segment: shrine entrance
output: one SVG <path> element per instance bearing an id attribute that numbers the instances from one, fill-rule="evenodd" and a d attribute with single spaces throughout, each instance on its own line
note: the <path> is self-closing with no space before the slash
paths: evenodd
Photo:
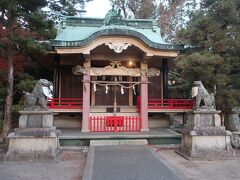
<path id="1" fill-rule="evenodd" d="M 139 77 L 135 77 L 120 75 L 106 75 L 102 76 L 96 76 L 91 78 L 91 115 L 89 119 L 89 123 L 90 131 L 93 132 L 135 132 L 140 131 L 141 127 L 141 119 L 136 104 L 137 98 L 137 94 L 139 90 L 140 79 Z M 100 108 L 101 110 L 97 109 Z"/>
<path id="2" fill-rule="evenodd" d="M 126 76 L 101 76 L 97 78 L 98 80 L 94 83 L 92 83 L 92 95 L 93 93 L 92 98 L 95 98 L 95 104 L 91 104 L 93 105 L 100 106 L 106 105 L 104 106 L 114 106 L 114 102 L 118 106 L 131 106 L 136 105 L 136 98 L 138 93 L 138 89 L 139 89 L 138 85 L 133 87 L 132 81 L 133 82 L 132 77 Z M 135 79 L 140 79 L 138 78 L 134 78 Z"/>
<path id="3" fill-rule="evenodd" d="M 113 85 L 111 86 L 107 85 L 110 83 L 108 82 L 114 82 L 115 80 L 115 78 L 118 82 L 120 78 L 116 76 L 106 76 L 102 77 L 99 77 L 97 78 L 101 80 L 99 81 L 97 81 L 102 83 L 101 85 L 97 85 L 96 83 L 96 88 L 95 95 L 96 101 L 95 105 L 102 105 L 113 106 L 115 97 L 113 96 L 116 96 L 116 100 L 118 105 L 129 105 L 128 98 L 128 93 L 127 91 L 123 93 L 119 92 L 121 91 L 120 88 Z M 103 82 L 107 82 L 105 86 Z M 94 90 L 93 87 L 92 90 Z"/>

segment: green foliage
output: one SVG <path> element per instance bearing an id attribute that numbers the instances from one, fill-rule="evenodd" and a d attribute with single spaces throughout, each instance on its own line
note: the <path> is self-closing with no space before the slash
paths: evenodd
<path id="1" fill-rule="evenodd" d="M 3 121 L 4 120 L 0 119 L 0 131 L 3 127 Z"/>
<path id="2" fill-rule="evenodd" d="M 85 4 L 88 2 L 93 0 L 48 0 L 48 11 L 47 9 L 48 18 L 54 21 L 56 25 L 59 23 L 62 16 L 80 16 L 84 12 Z"/>
<path id="3" fill-rule="evenodd" d="M 6 56 L 6 49 L 11 49 L 16 54 L 18 51 L 21 55 L 28 56 L 43 54 L 50 48 L 48 44 L 43 41 L 48 40 L 56 36 L 56 30 L 53 20 L 49 19 L 49 15 L 45 13 L 42 9 L 47 6 L 49 2 L 46 0 L 0 0 L 0 25 L 1 29 L 0 30 L 1 34 L 0 39 L 0 50 L 5 51 Z M 0 54 L 4 55 L 4 53 Z"/>
<path id="4" fill-rule="evenodd" d="M 62 15 L 68 16 L 81 15 L 85 6 L 85 3 L 90 1 L 92 0 L 50 0 L 49 3 L 49 8 L 54 11 L 60 13 Z"/>
<path id="5" fill-rule="evenodd" d="M 4 107 L 5 98 L 7 94 L 7 89 L 4 87 L 0 87 L 0 111 L 3 111 Z"/>
<path id="6" fill-rule="evenodd" d="M 16 84 L 16 90 L 21 92 L 25 91 L 27 92 L 31 92 L 36 84 L 36 82 L 38 81 L 34 80 L 34 77 L 29 75 L 30 74 L 22 73 L 24 74 L 20 74 L 18 81 Z"/>
<path id="7" fill-rule="evenodd" d="M 224 111 L 229 111 L 234 106 L 240 105 L 239 95 L 240 96 L 240 53 L 239 43 L 240 41 L 240 8 L 238 0 L 232 0 L 228 1 L 220 0 L 201 0 L 201 10 L 192 14 L 191 19 L 186 28 L 182 29 L 178 34 L 182 43 L 189 45 L 189 48 L 184 55 L 179 56 L 177 63 L 177 72 L 182 74 L 182 86 L 187 82 L 191 82 L 195 80 L 201 80 L 209 90 L 213 90 L 215 84 L 217 89 L 216 100 L 218 108 Z M 189 83 L 187 83 L 189 89 L 191 88 Z"/>
<path id="8" fill-rule="evenodd" d="M 177 58 L 177 64 L 178 72 L 180 72 L 185 80 L 189 80 L 187 81 L 192 82 L 195 80 L 201 80 L 204 84 L 206 86 L 213 89 L 213 85 L 217 84 L 222 86 L 226 86 L 229 82 L 229 80 L 226 74 L 229 70 L 226 66 L 223 66 L 224 62 L 224 59 L 217 54 L 212 53 L 208 51 L 203 51 L 201 52 L 194 52 L 190 54 L 182 55 Z"/>
<path id="9" fill-rule="evenodd" d="M 22 110 L 23 110 L 23 104 L 16 104 L 18 105 L 13 105 L 12 107 L 12 111 L 13 113 L 17 113 Z"/>

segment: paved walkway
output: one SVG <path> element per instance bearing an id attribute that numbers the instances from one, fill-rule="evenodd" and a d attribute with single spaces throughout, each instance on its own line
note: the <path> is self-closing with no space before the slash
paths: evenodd
<path id="1" fill-rule="evenodd" d="M 90 154 L 88 155 L 87 164 L 85 168 L 83 180 L 89 179 L 96 180 L 158 180 L 175 180 L 184 179 L 184 177 L 172 167 L 168 164 L 151 150 L 146 146 L 101 146 L 97 147 L 93 147 L 89 152 Z"/>
<path id="2" fill-rule="evenodd" d="M 78 180 L 82 179 L 83 172 L 87 153 L 82 150 L 75 150 L 73 151 L 63 150 L 59 156 L 57 161 L 30 162 L 26 161 L 0 162 L 0 180 Z"/>

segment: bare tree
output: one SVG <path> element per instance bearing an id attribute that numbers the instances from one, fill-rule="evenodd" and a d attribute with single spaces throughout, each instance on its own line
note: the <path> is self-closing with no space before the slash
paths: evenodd
<path id="1" fill-rule="evenodd" d="M 176 32 L 185 26 L 186 22 L 190 19 L 188 17 L 190 13 L 191 12 L 195 10 L 197 6 L 197 2 L 194 0 L 160 0 L 158 7 L 158 16 L 159 24 L 161 28 L 161 36 L 165 38 L 172 41 L 176 41 Z"/>
<path id="2" fill-rule="evenodd" d="M 159 25 L 161 29 L 161 33 L 162 37 L 171 41 L 176 41 L 176 32 L 180 29 L 185 26 L 186 22 L 190 19 L 188 17 L 189 13 L 196 9 L 197 5 L 197 4 L 196 0 L 109 0 L 111 1 L 113 5 L 115 5 L 121 9 L 125 18 L 132 18 L 130 17 L 141 19 L 147 19 L 151 18 L 154 19 L 158 19 Z"/>
<path id="3" fill-rule="evenodd" d="M 115 5 L 120 8 L 123 12 L 124 18 L 131 18 L 131 17 L 139 19 L 146 19 L 153 18 L 154 9 L 155 1 L 153 0 L 109 0 L 111 1 L 113 5 Z"/>

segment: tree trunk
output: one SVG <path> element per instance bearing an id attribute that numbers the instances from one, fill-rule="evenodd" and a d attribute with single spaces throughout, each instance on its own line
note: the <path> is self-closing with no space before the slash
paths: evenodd
<path id="1" fill-rule="evenodd" d="M 7 93 L 5 104 L 4 118 L 3 127 L 2 138 L 5 142 L 7 140 L 7 136 L 11 128 L 12 112 L 11 112 L 13 101 L 13 74 L 14 70 L 13 61 L 13 43 L 12 39 L 13 35 L 14 13 L 14 7 L 15 5 L 13 0 L 9 1 L 10 5 L 9 11 L 7 15 L 8 21 L 7 25 L 8 39 L 7 48 L 6 46 L 7 51 L 8 69 L 7 88 Z"/>
<path id="2" fill-rule="evenodd" d="M 6 140 L 8 134 L 10 129 L 11 129 L 11 120 L 12 116 L 11 112 L 13 100 L 13 74 L 14 70 L 13 63 L 13 46 L 11 41 L 10 39 L 8 45 L 7 50 L 8 68 L 8 72 L 7 87 L 7 91 L 8 93 L 6 97 L 5 105 L 4 120 L 3 125 L 3 129 L 2 136 L 3 140 Z"/>

